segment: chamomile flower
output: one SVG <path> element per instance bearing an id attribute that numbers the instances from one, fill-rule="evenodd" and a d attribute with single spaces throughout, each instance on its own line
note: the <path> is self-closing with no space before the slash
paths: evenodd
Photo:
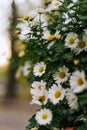
<path id="1" fill-rule="evenodd" d="M 41 125 L 46 125 L 51 123 L 53 115 L 52 116 L 52 111 L 49 109 L 43 108 L 45 109 L 42 109 L 36 113 L 36 114 L 35 118 L 38 124 Z"/>
<path id="2" fill-rule="evenodd" d="M 37 9 L 32 9 L 34 10 L 30 10 L 28 14 L 28 16 L 31 18 L 29 19 L 34 19 L 37 15 L 38 14 L 36 10 Z"/>
<path id="3" fill-rule="evenodd" d="M 41 81 L 34 81 L 32 84 L 32 89 L 31 87 L 30 92 L 32 95 L 39 94 L 37 93 L 43 91 L 46 87 L 46 81 L 45 83 L 42 79 Z"/>
<path id="4" fill-rule="evenodd" d="M 22 20 L 25 24 L 26 21 L 31 21 L 36 17 L 38 13 L 37 13 L 36 9 L 32 9 L 34 10 L 30 10 L 27 14 L 22 17 L 24 18 L 18 18 L 18 20 Z"/>
<path id="5" fill-rule="evenodd" d="M 18 28 L 21 30 L 19 35 L 17 36 L 21 39 L 19 40 L 25 41 L 23 40 L 27 41 L 28 39 L 28 35 L 26 35 L 30 32 L 30 28 L 28 27 L 29 25 L 27 22 L 25 23 L 20 23 L 15 27 Z"/>
<path id="6" fill-rule="evenodd" d="M 77 54 L 78 54 L 83 51 L 87 51 L 87 34 L 83 35 L 82 41 L 81 39 L 78 43 L 78 45 L 76 49 Z"/>
<path id="7" fill-rule="evenodd" d="M 59 71 L 57 72 L 53 75 L 53 79 L 57 82 L 55 83 L 62 83 L 66 81 L 67 81 L 67 80 L 70 75 L 71 74 L 67 72 L 70 70 L 65 66 L 61 67 L 57 70 Z"/>
<path id="8" fill-rule="evenodd" d="M 77 71 L 73 72 L 70 78 L 69 83 L 70 81 L 70 86 L 74 93 L 78 93 L 83 91 L 83 90 L 87 89 L 87 81 L 86 80 L 84 71 L 80 72 L 79 70 L 75 70 Z"/>
<path id="9" fill-rule="evenodd" d="M 52 5 L 53 9 L 57 9 L 62 3 L 57 0 L 53 0 L 52 3 Z"/>
<path id="10" fill-rule="evenodd" d="M 68 89 L 66 93 L 66 98 L 68 102 L 70 108 L 73 109 L 78 109 L 78 99 L 76 95 L 75 95 L 71 89 Z"/>
<path id="11" fill-rule="evenodd" d="M 48 100 L 48 93 L 46 89 L 45 89 L 40 92 L 36 93 L 34 89 L 33 92 L 34 94 L 35 92 L 35 96 L 33 93 L 32 98 L 31 104 L 36 104 L 41 105 L 44 104 L 45 106 Z"/>
<path id="12" fill-rule="evenodd" d="M 29 13 L 29 16 L 33 19 L 32 22 L 33 25 L 38 25 L 39 19 L 43 24 L 43 26 L 47 26 L 47 22 L 46 18 L 44 14 L 44 9 L 42 8 L 37 8 L 33 10 L 32 9 Z"/>
<path id="13" fill-rule="evenodd" d="M 65 41 L 65 46 L 71 49 L 72 50 L 76 48 L 78 44 L 79 41 L 78 36 L 76 33 L 71 32 L 66 36 Z"/>
<path id="14" fill-rule="evenodd" d="M 39 76 L 40 77 L 44 74 L 46 69 L 46 64 L 45 66 L 44 62 L 39 62 L 41 63 L 37 63 L 34 67 L 33 72 L 35 76 Z"/>
<path id="15" fill-rule="evenodd" d="M 63 86 L 59 85 L 58 86 L 55 84 L 53 84 L 51 88 L 49 90 L 49 98 L 51 102 L 55 105 L 55 104 L 59 103 L 60 100 L 64 100 L 63 99 L 65 95 L 65 90 L 61 87 Z"/>
<path id="16" fill-rule="evenodd" d="M 50 32 L 48 30 L 44 29 L 43 34 L 43 39 L 47 39 L 45 40 L 51 41 L 55 38 L 55 34 L 50 34 Z"/>
<path id="17" fill-rule="evenodd" d="M 54 0 L 50 3 L 52 4 L 49 4 L 48 8 L 45 10 L 48 11 L 54 10 L 58 9 L 58 8 L 62 3 L 57 0 Z"/>
<path id="18" fill-rule="evenodd" d="M 48 50 L 53 46 L 55 42 L 54 43 L 55 35 L 56 34 L 50 34 L 50 32 L 48 30 L 44 29 L 43 34 L 43 39 L 47 40 L 48 41 L 50 42 L 48 43 L 47 48 Z"/>

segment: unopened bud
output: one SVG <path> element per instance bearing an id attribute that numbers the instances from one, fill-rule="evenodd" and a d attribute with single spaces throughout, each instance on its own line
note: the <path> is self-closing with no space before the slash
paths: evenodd
<path id="1" fill-rule="evenodd" d="M 57 36 L 56 34 L 56 39 L 60 40 L 61 39 L 61 35 L 59 33 Z"/>
<path id="2" fill-rule="evenodd" d="M 43 13 L 43 8 L 38 8 L 37 11 L 40 15 L 41 14 Z"/>
<path id="3" fill-rule="evenodd" d="M 73 63 L 74 61 L 74 65 L 77 65 L 81 62 L 78 60 L 74 60 Z"/>

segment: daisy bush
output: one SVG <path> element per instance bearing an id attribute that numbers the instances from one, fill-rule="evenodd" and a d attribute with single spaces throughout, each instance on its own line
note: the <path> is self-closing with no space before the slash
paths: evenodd
<path id="1" fill-rule="evenodd" d="M 73 127 L 78 129 L 76 130 L 87 130 L 87 0 L 46 0 L 44 8 L 38 8 L 32 10 L 22 18 L 18 20 L 22 21 L 17 25 L 17 29 L 20 29 L 18 36 L 21 40 L 25 46 L 24 52 L 17 62 L 18 66 L 18 70 L 23 72 L 24 75 L 28 81 L 30 85 L 30 91 L 32 98 L 30 103 L 31 105 L 36 104 L 40 106 L 36 113 L 29 119 L 29 123 L 26 128 L 26 130 L 62 130 L 68 127 Z M 17 75 L 21 75 L 18 72 Z"/>

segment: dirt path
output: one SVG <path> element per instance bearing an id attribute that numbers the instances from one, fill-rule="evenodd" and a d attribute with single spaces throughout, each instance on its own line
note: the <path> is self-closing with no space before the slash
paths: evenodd
<path id="1" fill-rule="evenodd" d="M 32 105 L 30 105 L 28 100 L 12 100 L 7 103 L 4 102 L 3 104 L 0 100 L 0 130 L 25 130 L 26 125 L 28 124 L 28 120 L 35 112 L 38 108 L 38 106 L 34 105 L 30 106 Z"/>

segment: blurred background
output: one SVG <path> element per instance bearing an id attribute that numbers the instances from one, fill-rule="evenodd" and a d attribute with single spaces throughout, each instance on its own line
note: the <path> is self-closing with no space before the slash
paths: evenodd
<path id="1" fill-rule="evenodd" d="M 34 113 L 37 108 L 37 106 L 30 106 L 29 103 L 31 97 L 29 93 L 29 85 L 26 80 L 27 79 L 22 76 L 21 75 L 19 79 L 18 76 L 17 74 L 16 76 L 16 69 L 12 66 L 11 61 L 15 56 L 15 51 L 20 51 L 22 47 L 23 49 L 21 42 L 16 40 L 15 39 L 15 27 L 17 24 L 17 19 L 22 17 L 28 13 L 29 11 L 29 10 L 42 6 L 42 0 L 0 0 L 0 130 L 25 130 L 25 127 L 30 116 Z"/>

